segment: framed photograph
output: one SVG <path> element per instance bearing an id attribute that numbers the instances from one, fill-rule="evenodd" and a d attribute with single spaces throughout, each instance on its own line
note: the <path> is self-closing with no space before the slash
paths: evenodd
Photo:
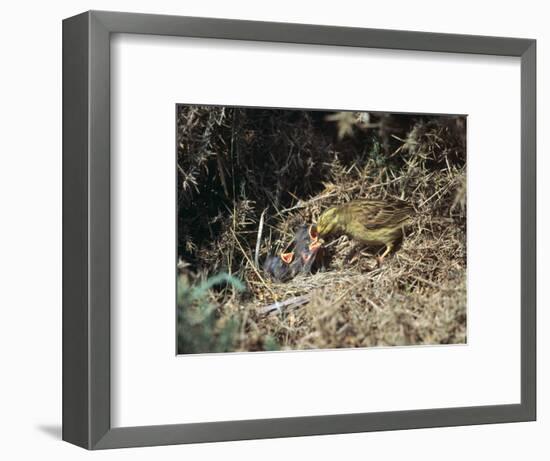
<path id="1" fill-rule="evenodd" d="M 388 346 L 466 344 L 467 306 L 466 195 L 466 116 L 214 106 L 178 105 L 176 110 L 177 162 L 177 353 L 182 354 L 346 348 Z"/>
<path id="2" fill-rule="evenodd" d="M 524 421 L 536 419 L 536 40 L 93 11 L 63 21 L 63 440 L 90 449 L 96 449 Z"/>

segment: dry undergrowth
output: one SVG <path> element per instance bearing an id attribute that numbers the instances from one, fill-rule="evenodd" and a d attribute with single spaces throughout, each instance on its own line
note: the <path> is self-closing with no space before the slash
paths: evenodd
<path id="1" fill-rule="evenodd" d="M 180 353 L 464 343 L 466 339 L 466 191 L 465 124 L 463 117 L 424 117 L 380 115 L 367 118 L 363 115 L 340 117 L 303 113 L 296 121 L 280 110 L 278 115 L 259 117 L 244 108 L 237 114 L 229 109 L 181 107 L 178 117 L 180 199 L 179 204 L 179 268 L 178 343 Z M 409 201 L 418 212 L 400 247 L 377 268 L 373 249 L 366 249 L 352 259 L 356 245 L 343 236 L 329 243 L 325 267 L 312 274 L 302 274 L 285 283 L 272 282 L 254 261 L 260 217 L 265 216 L 258 254 L 260 262 L 268 255 L 285 251 L 298 225 L 315 221 L 324 208 L 358 198 L 399 198 Z M 309 302 L 271 315 L 261 315 L 261 309 L 271 303 L 305 295 Z M 269 158 L 257 157 L 269 147 Z"/>

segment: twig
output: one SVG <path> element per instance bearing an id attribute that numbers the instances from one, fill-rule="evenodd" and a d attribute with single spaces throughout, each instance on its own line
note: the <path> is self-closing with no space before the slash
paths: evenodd
<path id="1" fill-rule="evenodd" d="M 256 245 L 255 250 L 255 257 L 254 259 L 255 265 L 258 269 L 259 267 L 259 254 L 261 243 L 263 229 L 265 213 L 267 209 L 264 209 L 261 214 L 259 222 L 259 226 L 258 228 Z"/>
<path id="2" fill-rule="evenodd" d="M 363 298 L 376 310 L 381 311 L 383 310 L 375 303 L 367 297 Z"/>
<path id="3" fill-rule="evenodd" d="M 248 255 L 242 246 L 236 235 L 235 231 L 232 229 L 230 229 L 237 244 L 240 250 L 245 258 L 252 267 L 252 268 L 265 287 L 271 294 L 271 295 L 275 297 L 275 293 L 273 291 L 268 285 L 254 264 L 250 259 Z"/>
<path id="4" fill-rule="evenodd" d="M 434 288 L 439 288 L 437 289 L 443 290 L 443 288 L 433 282 L 426 279 L 422 277 L 416 275 L 412 275 L 412 278 L 420 282 L 428 285 Z"/>
<path id="5" fill-rule="evenodd" d="M 272 304 L 263 307 L 259 309 L 261 315 L 267 315 L 273 312 L 280 312 L 284 309 L 296 308 L 311 301 L 309 295 L 304 295 L 302 296 L 295 297 L 282 301 L 278 301 Z"/>
<path id="6" fill-rule="evenodd" d="M 335 193 L 331 192 L 329 192 L 329 193 L 317 196 L 310 199 L 306 201 L 300 201 L 295 205 L 289 208 L 284 209 L 280 211 L 281 214 L 284 213 L 298 209 L 303 208 L 304 208 L 308 205 L 319 200 L 320 200 L 331 197 L 335 195 Z"/>
<path id="7" fill-rule="evenodd" d="M 221 156 L 218 154 L 216 154 L 217 165 L 220 179 L 224 192 L 227 198 L 231 198 L 229 196 L 229 192 L 227 186 L 225 175 L 223 170 L 224 170 L 221 159 Z"/>

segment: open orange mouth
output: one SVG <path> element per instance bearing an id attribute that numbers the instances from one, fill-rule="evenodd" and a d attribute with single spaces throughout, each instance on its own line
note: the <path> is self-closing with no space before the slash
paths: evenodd
<path id="1" fill-rule="evenodd" d="M 313 241 L 317 241 L 319 237 L 316 225 L 315 224 L 311 224 L 308 230 L 309 235 L 311 240 Z"/>
<path id="2" fill-rule="evenodd" d="M 307 251 L 300 254 L 300 256 L 304 262 L 309 261 L 312 257 L 322 245 L 322 239 L 320 242 L 316 226 L 317 225 L 313 224 L 308 228 L 308 233 L 310 240 L 308 247 L 309 253 Z M 288 265 L 292 263 L 295 256 L 295 252 L 288 252 L 284 253 L 280 253 L 280 257 L 283 262 Z"/>
<path id="3" fill-rule="evenodd" d="M 319 235 L 315 224 L 313 224 L 309 227 L 308 231 L 311 242 L 309 245 L 309 250 L 313 252 L 317 250 L 321 247 L 321 243 L 319 240 Z"/>
<path id="4" fill-rule="evenodd" d="M 281 258 L 285 264 L 290 264 L 292 261 L 294 257 L 294 253 L 292 252 L 288 252 L 290 253 L 281 253 L 280 258 L 281 256 Z"/>

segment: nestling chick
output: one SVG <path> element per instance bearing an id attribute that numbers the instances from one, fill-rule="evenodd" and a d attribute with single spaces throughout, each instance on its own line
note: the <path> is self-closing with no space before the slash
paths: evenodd
<path id="1" fill-rule="evenodd" d="M 318 235 L 322 238 L 335 234 L 344 234 L 364 245 L 377 246 L 385 245 L 385 250 L 382 255 L 377 258 L 380 265 L 385 256 L 392 250 L 394 246 L 403 236 L 403 229 L 413 215 L 414 210 L 407 202 L 400 201 L 357 200 L 345 204 L 330 208 L 321 214 L 317 224 Z"/>
<path id="2" fill-rule="evenodd" d="M 317 234 L 313 226 L 301 225 L 296 232 L 294 241 L 295 245 L 294 251 L 295 255 L 295 259 L 291 262 L 291 266 L 296 267 L 295 272 L 311 272 L 313 266 L 316 261 L 319 251 L 321 251 L 321 246 L 318 240 Z"/>
<path id="3" fill-rule="evenodd" d="M 300 273 L 310 273 L 317 266 L 322 258 L 318 258 L 320 253 L 322 254 L 321 246 L 318 241 L 316 233 L 314 229 L 305 225 L 301 225 L 296 232 L 291 247 L 293 247 L 290 252 L 282 253 L 278 256 L 268 256 L 265 261 L 263 267 L 265 272 L 273 279 L 279 281 L 286 281 L 294 277 Z"/>
<path id="4" fill-rule="evenodd" d="M 271 279 L 278 281 L 285 281 L 291 278 L 290 266 L 288 262 L 279 255 L 269 255 L 264 262 L 263 266 L 263 270 L 268 274 Z"/>

